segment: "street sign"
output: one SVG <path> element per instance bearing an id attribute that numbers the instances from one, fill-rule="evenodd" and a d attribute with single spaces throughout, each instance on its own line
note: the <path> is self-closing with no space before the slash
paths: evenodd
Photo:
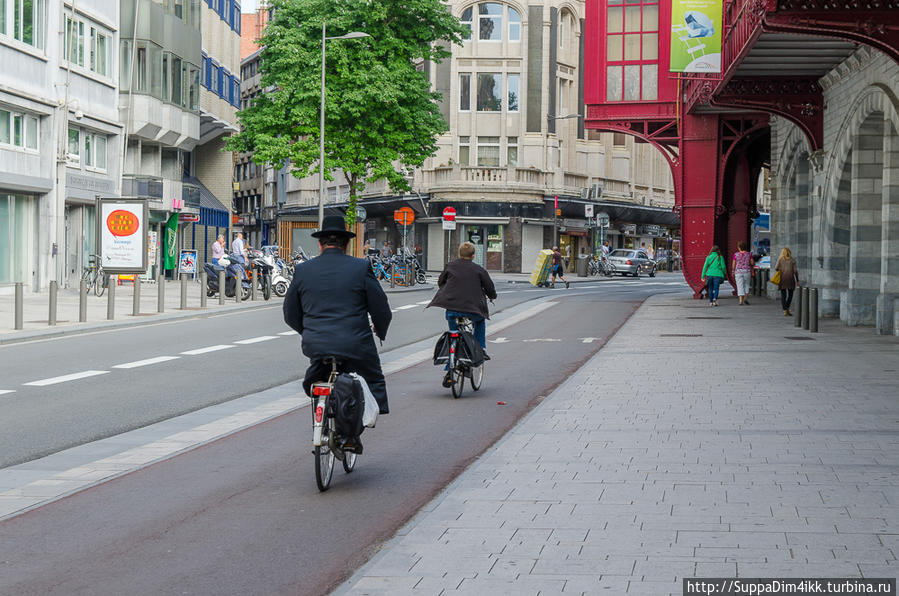
<path id="1" fill-rule="evenodd" d="M 599 212 L 596 216 L 596 225 L 603 228 L 609 227 L 610 223 L 610 217 L 608 213 L 604 212 Z"/>
<path id="2" fill-rule="evenodd" d="M 594 205 L 590 204 L 585 204 L 585 217 L 590 218 L 594 216 Z"/>
<path id="3" fill-rule="evenodd" d="M 357 206 L 356 211 L 356 218 L 359 223 L 365 222 L 367 216 L 367 212 L 365 208 L 361 206 Z"/>
<path id="4" fill-rule="evenodd" d="M 411 225 L 415 219 L 415 215 L 413 210 L 409 207 L 402 207 L 394 212 L 394 218 L 396 223 L 400 224 L 404 226 Z"/>
<path id="5" fill-rule="evenodd" d="M 444 208 L 442 213 L 444 221 L 449 222 L 454 222 L 456 217 L 456 211 L 453 207 L 449 206 Z"/>
<path id="6" fill-rule="evenodd" d="M 456 230 L 456 224 L 455 220 L 451 221 L 444 219 L 442 222 L 442 229 L 444 230 L 453 231 L 451 230 Z"/>

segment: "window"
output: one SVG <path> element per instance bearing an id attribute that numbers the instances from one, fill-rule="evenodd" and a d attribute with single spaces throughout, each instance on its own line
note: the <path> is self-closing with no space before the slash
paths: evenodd
<path id="1" fill-rule="evenodd" d="M 478 6 L 478 30 L 479 32 L 478 39 L 482 41 L 502 41 L 502 19 L 503 5 L 496 3 L 483 3 Z"/>
<path id="2" fill-rule="evenodd" d="M 656 100 L 658 91 L 658 75 L 659 9 L 658 0 L 627 0 L 627 5 L 622 4 L 626 0 L 609 0 L 607 11 L 606 58 L 607 62 L 606 81 L 606 93 L 608 101 Z"/>
<path id="3" fill-rule="evenodd" d="M 516 73 L 507 75 L 507 110 L 510 112 L 519 112 L 520 75 Z"/>
<path id="4" fill-rule="evenodd" d="M 567 13 L 561 13 L 559 17 L 558 26 L 558 39 L 560 48 L 564 48 L 566 44 L 565 43 L 565 38 L 567 33 L 566 22 L 568 17 Z"/>
<path id="5" fill-rule="evenodd" d="M 84 139 L 84 161 L 86 167 L 99 170 L 106 170 L 107 164 L 107 139 L 105 135 L 98 133 L 93 133 L 84 131 L 83 135 Z"/>
<path id="6" fill-rule="evenodd" d="M 466 31 L 463 34 L 463 39 L 467 40 L 471 40 L 472 14 L 473 10 L 471 6 L 463 11 L 460 19 L 460 23 Z"/>
<path id="7" fill-rule="evenodd" d="M 172 54 L 170 59 L 171 67 L 171 103 L 178 105 L 182 105 L 182 92 L 183 88 L 182 83 L 182 59 Z"/>
<path id="8" fill-rule="evenodd" d="M 518 12 L 513 8 L 509 7 L 508 10 L 509 32 L 508 38 L 510 42 L 518 42 L 521 38 L 521 18 Z"/>
<path id="9" fill-rule="evenodd" d="M 235 19 L 232 25 L 232 29 L 239 35 L 241 34 L 241 5 L 238 3 L 234 3 L 234 9 Z"/>
<path id="10" fill-rule="evenodd" d="M 0 109 L 0 143 L 30 150 L 38 150 L 39 126 L 39 120 L 36 116 Z"/>
<path id="11" fill-rule="evenodd" d="M 137 42 L 135 45 L 136 57 L 134 79 L 134 91 L 140 93 L 146 93 L 149 88 L 149 64 L 147 42 Z"/>
<path id="12" fill-rule="evenodd" d="M 63 55 L 65 60 L 72 65 L 86 67 L 93 72 L 106 77 L 110 76 L 110 54 L 112 47 L 112 38 L 111 33 L 94 25 L 70 16 L 65 16 L 65 31 Z"/>
<path id="13" fill-rule="evenodd" d="M 518 137 L 508 137 L 507 142 L 507 166 L 518 166 Z"/>
<path id="14" fill-rule="evenodd" d="M 0 0 L 0 34 L 11 37 L 19 41 L 37 48 L 44 48 L 45 0 Z"/>
<path id="15" fill-rule="evenodd" d="M 84 66 L 84 56 L 85 26 L 83 22 L 77 21 L 66 15 L 65 44 L 65 57 L 68 62 L 74 65 Z"/>
<path id="16" fill-rule="evenodd" d="M 626 134 L 622 133 L 614 132 L 613 135 L 613 147 L 626 147 L 627 144 L 626 139 Z"/>
<path id="17" fill-rule="evenodd" d="M 90 70 L 104 76 L 109 76 L 109 50 L 111 46 L 111 37 L 97 28 L 91 27 Z"/>
<path id="18" fill-rule="evenodd" d="M 220 98 L 225 98 L 224 79 L 224 75 L 225 69 L 218 65 L 216 73 L 216 87 L 215 91 Z"/>
<path id="19" fill-rule="evenodd" d="M 460 111 L 470 111 L 471 107 L 471 73 L 460 73 Z"/>
<path id="20" fill-rule="evenodd" d="M 500 163 L 500 156 L 499 137 L 479 137 L 477 139 L 477 165 L 483 167 L 499 167 Z"/>
<path id="21" fill-rule="evenodd" d="M 501 75 L 493 73 L 478 73 L 477 104 L 477 110 L 480 112 L 497 112 L 501 111 L 502 101 L 502 86 Z"/>
<path id="22" fill-rule="evenodd" d="M 77 166 L 80 162 L 80 131 L 71 127 L 68 131 L 67 150 L 67 160 L 72 164 Z"/>
<path id="23" fill-rule="evenodd" d="M 189 88 L 187 108 L 192 111 L 199 111 L 200 79 L 200 70 L 196 66 L 188 64 L 188 82 Z"/>
<path id="24" fill-rule="evenodd" d="M 470 165 L 470 136 L 459 136 L 459 162 L 461 166 L 466 167 Z"/>

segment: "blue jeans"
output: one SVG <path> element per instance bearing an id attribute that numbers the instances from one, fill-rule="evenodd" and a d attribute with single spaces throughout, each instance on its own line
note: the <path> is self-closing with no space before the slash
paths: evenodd
<path id="1" fill-rule="evenodd" d="M 712 302 L 717 300 L 719 295 L 719 287 L 724 278 L 713 276 L 707 276 L 708 289 L 708 293 L 709 301 Z"/>
<path id="2" fill-rule="evenodd" d="M 461 317 L 465 317 L 470 319 L 473 323 L 473 330 L 475 338 L 482 347 L 486 349 L 486 322 L 483 316 L 473 313 L 468 313 L 446 310 L 446 317 L 450 331 L 458 331 L 458 326 L 454 318 Z M 448 364 L 444 369 L 448 371 Z"/>

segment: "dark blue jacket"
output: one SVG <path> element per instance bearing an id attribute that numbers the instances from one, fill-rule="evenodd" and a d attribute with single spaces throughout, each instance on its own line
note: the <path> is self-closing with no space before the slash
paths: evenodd
<path id="1" fill-rule="evenodd" d="M 379 358 L 368 319 L 370 313 L 378 338 L 385 339 L 392 316 L 386 295 L 374 276 L 368 261 L 348 256 L 338 249 L 326 249 L 318 257 L 298 265 L 283 304 L 284 321 L 302 335 L 302 352 L 312 360 L 333 356 L 362 360 Z"/>

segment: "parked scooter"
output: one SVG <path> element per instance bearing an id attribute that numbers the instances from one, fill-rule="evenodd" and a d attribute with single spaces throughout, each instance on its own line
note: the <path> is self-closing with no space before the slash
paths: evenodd
<path id="1" fill-rule="evenodd" d="M 250 299 L 251 293 L 251 285 L 247 273 L 242 264 L 227 255 L 219 259 L 219 265 L 214 265 L 208 262 L 204 264 L 204 269 L 207 274 L 207 296 L 212 297 L 219 293 L 219 272 L 224 270 L 226 274 L 225 289 L 225 296 L 230 297 L 234 297 L 237 280 L 240 279 L 241 289 L 241 300 L 245 301 Z"/>

